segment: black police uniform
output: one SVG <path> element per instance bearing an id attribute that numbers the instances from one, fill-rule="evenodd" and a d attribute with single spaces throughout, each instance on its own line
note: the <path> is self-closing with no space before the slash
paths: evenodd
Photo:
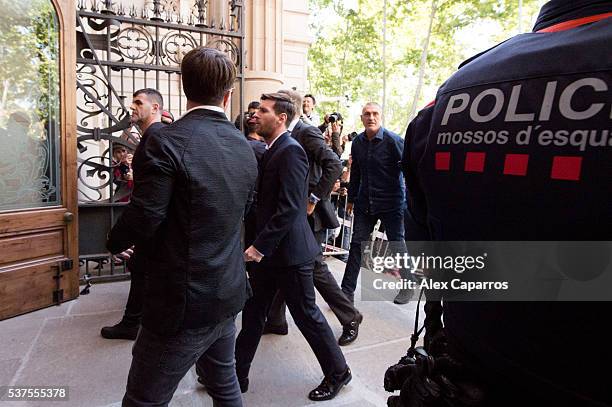
<path id="1" fill-rule="evenodd" d="M 610 201 L 612 185 L 612 1 L 553 0 L 542 8 L 533 32 L 518 35 L 469 60 L 439 89 L 435 101 L 419 113 L 408 129 L 405 140 L 403 165 L 408 191 L 410 216 L 406 228 L 407 240 L 612 240 Z M 489 387 L 489 405 L 529 405 L 536 400 L 545 400 L 547 405 L 606 405 L 612 402 L 612 392 L 597 368 L 612 360 L 610 339 L 602 330 L 612 310 L 611 303 L 449 303 L 444 304 L 443 316 L 446 334 L 453 347 Z"/>

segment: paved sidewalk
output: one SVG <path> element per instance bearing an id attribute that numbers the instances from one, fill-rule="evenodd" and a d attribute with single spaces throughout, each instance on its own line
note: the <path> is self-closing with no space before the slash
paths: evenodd
<path id="1" fill-rule="evenodd" d="M 47 406 L 78 407 L 119 406 L 124 392 L 131 356 L 132 341 L 106 340 L 99 336 L 101 326 L 114 324 L 121 318 L 130 282 L 120 282 L 94 285 L 90 293 L 71 302 L 0 322 L 0 385 L 25 386 L 69 386 L 69 402 L 0 402 L 0 406 Z M 358 340 L 351 345 L 342 348 L 353 372 L 353 381 L 332 401 L 315 403 L 308 400 L 307 393 L 323 379 L 316 359 L 290 318 L 290 332 L 288 336 L 263 336 L 251 371 L 249 392 L 243 395 L 244 405 L 250 407 L 346 406 L 354 407 L 385 406 L 388 395 L 383 388 L 383 376 L 387 367 L 396 362 L 406 351 L 414 322 L 415 302 L 400 306 L 388 302 L 360 301 L 357 292 L 357 305 L 364 317 Z M 211 399 L 197 382 L 193 368 L 181 382 L 170 406 L 176 407 L 212 406 Z M 341 334 L 341 327 L 330 309 L 319 297 L 318 302 L 337 337 Z M 339 282 L 345 264 L 332 258 L 328 263 Z"/>

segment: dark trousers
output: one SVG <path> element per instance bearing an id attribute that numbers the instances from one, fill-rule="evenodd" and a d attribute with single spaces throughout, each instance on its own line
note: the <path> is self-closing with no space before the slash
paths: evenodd
<path id="1" fill-rule="evenodd" d="M 139 270 L 130 270 L 130 286 L 128 298 L 123 318 L 123 322 L 130 325 L 140 325 L 144 300 L 145 282 L 145 273 Z"/>
<path id="2" fill-rule="evenodd" d="M 358 311 L 340 288 L 324 260 L 322 250 L 315 259 L 313 274 L 314 286 L 324 299 L 340 322 L 342 326 L 348 325 L 352 321 L 359 315 Z M 287 323 L 286 318 L 286 309 L 284 296 L 282 292 L 278 291 L 275 295 L 268 314 L 268 323 L 272 325 L 284 325 Z M 318 243 L 322 244 L 325 240 L 326 235 L 325 230 L 313 233 Z"/>
<path id="3" fill-rule="evenodd" d="M 349 251 L 349 256 L 341 286 L 343 290 L 349 298 L 353 298 L 361 266 L 362 256 L 362 243 L 367 242 L 378 220 L 383 224 L 388 241 L 404 247 L 395 247 L 392 249 L 398 251 L 405 250 L 404 235 L 403 207 L 396 210 L 377 214 L 369 214 L 355 209 L 353 217 L 353 233 Z"/>
<path id="4" fill-rule="evenodd" d="M 326 377 L 337 379 L 345 372 L 347 365 L 344 357 L 325 318 L 315 303 L 315 296 L 313 280 L 313 262 L 304 265 L 281 268 L 270 268 L 264 269 L 259 267 L 250 274 L 250 281 L 253 292 L 253 296 L 247 301 L 242 313 L 242 329 L 236 340 L 236 369 L 239 379 L 247 378 L 254 357 L 263 332 L 267 314 L 274 296 L 277 290 L 283 292 L 289 310 L 296 324 L 313 351 Z"/>
<path id="5" fill-rule="evenodd" d="M 213 326 L 194 329 L 185 329 L 170 337 L 160 336 L 142 327 L 135 342 L 132 352 L 133 358 L 129 373 L 126 392 L 121 406 L 140 407 L 167 406 L 176 390 L 180 381 L 195 363 L 199 374 L 206 378 L 207 393 L 213 398 L 213 405 L 217 407 L 242 407 L 241 394 L 235 371 L 234 357 L 235 341 L 235 322 L 233 317 Z"/>

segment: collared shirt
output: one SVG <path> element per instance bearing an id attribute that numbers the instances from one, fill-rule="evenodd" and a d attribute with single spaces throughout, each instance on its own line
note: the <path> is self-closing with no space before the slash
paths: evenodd
<path id="1" fill-rule="evenodd" d="M 192 108 L 186 111 L 179 119 L 179 120 L 184 117 L 191 112 L 195 110 L 203 109 L 210 110 L 218 112 L 223 113 L 225 114 L 225 110 L 222 108 L 218 106 L 208 105 L 200 105 Z"/>
<path id="2" fill-rule="evenodd" d="M 291 133 L 299 121 L 301 119 L 298 117 L 296 117 L 289 125 L 287 130 Z"/>
<path id="3" fill-rule="evenodd" d="M 278 136 L 268 145 L 266 145 L 266 151 L 272 148 L 273 144 L 284 134 L 287 132 L 284 132 L 282 133 Z"/>
<path id="4" fill-rule="evenodd" d="M 403 140 L 396 134 L 382 127 L 370 141 L 364 132 L 357 136 L 352 144 L 351 151 L 352 158 L 351 179 L 348 192 L 348 202 L 353 202 L 356 209 L 367 213 L 374 214 L 400 209 L 404 204 L 404 192 L 405 188 L 400 164 L 403 151 Z"/>
<path id="5" fill-rule="evenodd" d="M 308 115 L 309 114 L 304 114 L 305 122 L 314 126 L 317 127 L 321 124 L 320 116 L 313 111 Z"/>

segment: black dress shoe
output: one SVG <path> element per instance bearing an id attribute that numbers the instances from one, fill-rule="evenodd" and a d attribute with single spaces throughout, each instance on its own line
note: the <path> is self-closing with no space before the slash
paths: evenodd
<path id="1" fill-rule="evenodd" d="M 128 324 L 122 321 L 117 324 L 113 326 L 105 327 L 101 328 L 101 337 L 108 339 L 120 339 L 135 340 L 139 331 L 140 325 L 136 325 Z"/>
<path id="2" fill-rule="evenodd" d="M 309 393 L 308 398 L 313 401 L 319 401 L 330 400 L 334 398 L 338 393 L 344 385 L 348 384 L 352 380 L 352 375 L 350 369 L 348 366 L 346 370 L 340 379 L 324 378 L 321 384 L 316 388 Z"/>
<path id="3" fill-rule="evenodd" d="M 270 334 L 283 335 L 287 335 L 288 333 L 288 324 L 278 325 L 274 325 L 266 323 L 263 330 L 263 335 Z"/>
<path id="4" fill-rule="evenodd" d="M 357 317 L 348 324 L 343 327 L 343 332 L 338 341 L 339 346 L 345 346 L 353 342 L 357 339 L 359 331 L 359 326 L 363 319 L 363 315 L 359 313 Z"/>
<path id="5" fill-rule="evenodd" d="M 241 392 L 242 393 L 246 393 L 248 390 L 249 383 L 249 379 L 247 378 L 243 378 L 245 379 L 238 379 L 239 385 Z M 206 388 L 206 384 L 204 378 L 200 376 L 198 376 L 197 381 Z"/>

